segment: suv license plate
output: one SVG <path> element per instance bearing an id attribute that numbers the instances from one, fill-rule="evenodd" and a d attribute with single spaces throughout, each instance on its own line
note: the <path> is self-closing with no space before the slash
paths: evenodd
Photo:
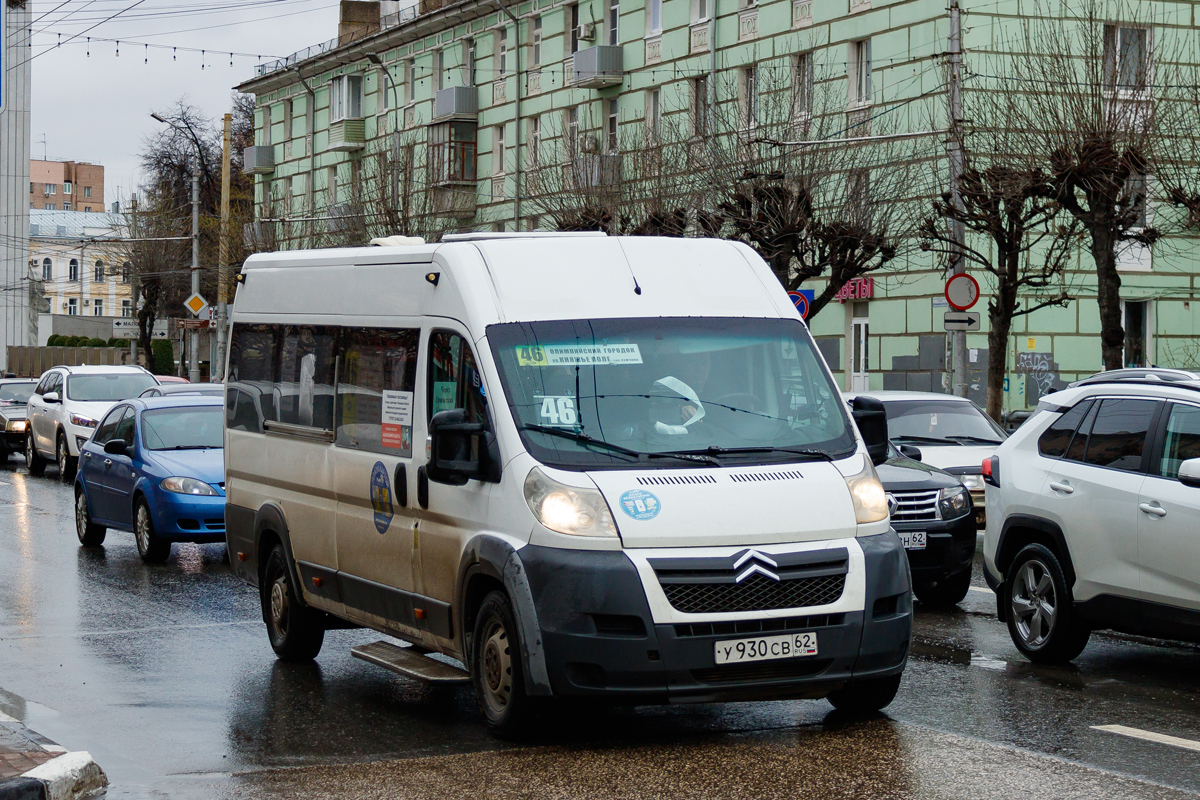
<path id="1" fill-rule="evenodd" d="M 818 652 L 816 632 L 803 632 L 778 636 L 762 637 L 748 639 L 719 641 L 715 643 L 715 660 L 718 665 L 722 664 L 812 656 L 816 656 Z"/>
<path id="2" fill-rule="evenodd" d="M 905 549 L 912 550 L 925 550 L 927 543 L 927 535 L 925 531 L 897 531 Z"/>

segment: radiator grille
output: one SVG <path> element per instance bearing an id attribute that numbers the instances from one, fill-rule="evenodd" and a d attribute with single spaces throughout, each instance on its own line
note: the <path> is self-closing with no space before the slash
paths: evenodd
<path id="1" fill-rule="evenodd" d="M 641 485 L 677 485 L 700 484 L 714 484 L 718 481 L 713 477 L 708 475 L 666 475 L 664 476 L 645 476 L 637 478 L 637 482 Z"/>
<path id="2" fill-rule="evenodd" d="M 896 504 L 891 510 L 891 518 L 893 522 L 912 522 L 937 521 L 941 518 L 938 509 L 938 490 L 931 491 L 901 492 L 890 492 L 891 496 L 895 498 Z"/>
<path id="3" fill-rule="evenodd" d="M 726 613 L 811 607 L 834 603 L 844 592 L 845 574 L 805 577 L 776 581 L 756 573 L 739 583 L 720 582 L 664 583 L 662 587 L 671 606 L 684 613 Z"/>

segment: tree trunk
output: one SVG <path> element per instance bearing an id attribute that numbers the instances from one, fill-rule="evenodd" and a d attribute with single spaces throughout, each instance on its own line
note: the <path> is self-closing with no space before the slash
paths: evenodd
<path id="1" fill-rule="evenodd" d="M 998 296 L 995 303 L 989 303 L 989 329 L 988 338 L 989 356 L 987 373 L 986 412 L 997 424 L 1001 423 L 1004 394 L 1004 384 L 1007 362 L 1007 346 L 1011 329 L 1012 317 L 1011 306 L 1006 313 L 1001 307 L 1002 299 Z"/>
<path id="2" fill-rule="evenodd" d="M 1106 370 L 1121 369 L 1124 365 L 1124 346 L 1125 334 L 1123 329 L 1120 294 L 1121 279 L 1116 267 L 1115 243 L 1109 226 L 1097 226 L 1091 229 L 1091 249 L 1096 268 L 1099 312 L 1101 327 L 1101 342 L 1103 363 Z"/>

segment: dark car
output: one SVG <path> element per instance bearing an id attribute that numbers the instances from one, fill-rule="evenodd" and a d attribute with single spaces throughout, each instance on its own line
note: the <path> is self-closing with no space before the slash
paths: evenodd
<path id="1" fill-rule="evenodd" d="M 915 596 L 924 605 L 934 607 L 950 607 L 964 599 L 969 589 L 976 546 L 977 531 L 970 493 L 955 475 L 908 457 L 893 445 L 889 449 L 889 460 L 876 469 L 886 493 L 893 527 L 903 540 L 909 559 Z M 920 455 L 918 448 L 905 447 L 904 451 L 916 458 Z"/>
<path id="2" fill-rule="evenodd" d="M 10 452 L 23 452 L 27 427 L 27 403 L 38 383 L 36 378 L 0 378 L 0 460 L 5 460 Z"/>

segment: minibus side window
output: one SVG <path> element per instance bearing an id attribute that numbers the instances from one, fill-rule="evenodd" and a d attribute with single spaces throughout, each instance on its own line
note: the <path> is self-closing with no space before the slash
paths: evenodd
<path id="1" fill-rule="evenodd" d="M 336 445 L 405 457 L 412 456 L 412 417 L 420 331 L 416 329 L 343 328 L 339 351 L 340 361 L 337 406 Z"/>
<path id="2" fill-rule="evenodd" d="M 469 346 L 460 335 L 440 330 L 432 335 L 430 341 L 429 393 L 428 408 L 429 418 L 438 412 L 459 408 L 466 410 L 469 422 L 487 422 L 486 392 L 473 354 Z"/>
<path id="3" fill-rule="evenodd" d="M 284 326 L 280 344 L 279 375 L 274 394 L 277 400 L 278 422 L 333 431 L 336 328 L 320 326 Z"/>
<path id="4" fill-rule="evenodd" d="M 282 325 L 254 325 L 234 324 L 230 342 L 229 375 L 227 379 L 226 424 L 228 429 L 262 433 L 264 421 L 277 420 L 273 397 L 274 386 L 278 379 L 278 348 Z"/>

